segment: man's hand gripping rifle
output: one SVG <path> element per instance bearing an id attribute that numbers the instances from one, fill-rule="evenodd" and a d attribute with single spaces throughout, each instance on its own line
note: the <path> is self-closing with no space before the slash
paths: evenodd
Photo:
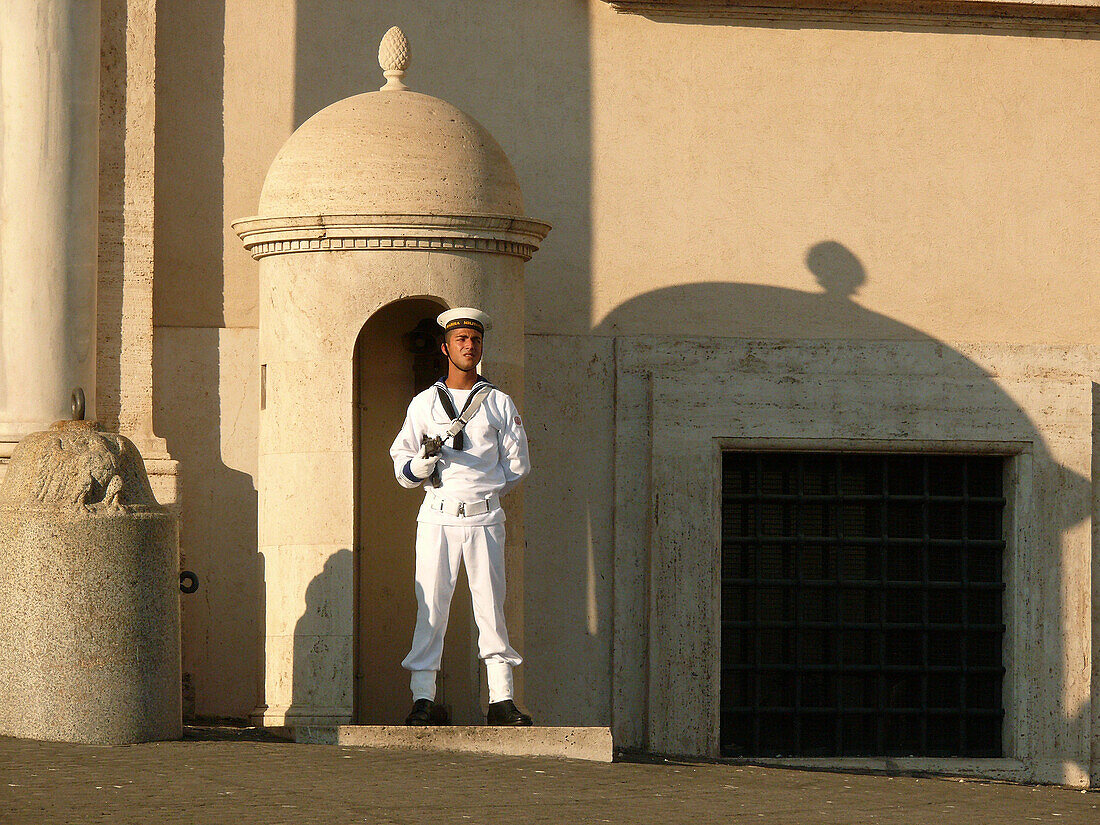
<path id="1" fill-rule="evenodd" d="M 421 444 L 424 449 L 424 456 L 429 458 L 440 455 L 444 441 L 448 436 L 438 436 L 430 437 L 425 434 L 422 438 Z M 433 487 L 439 487 L 441 483 L 438 466 L 437 464 L 428 480 Z"/>

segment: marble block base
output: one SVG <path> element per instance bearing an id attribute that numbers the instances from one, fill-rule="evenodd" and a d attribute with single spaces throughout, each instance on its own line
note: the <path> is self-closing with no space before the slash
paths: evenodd
<path id="1" fill-rule="evenodd" d="M 614 750 L 610 727 L 537 727 L 445 726 L 411 727 L 405 726 L 366 726 L 342 725 L 325 727 L 300 726 L 294 729 L 295 741 L 301 743 L 428 751 L 452 751 L 511 756 L 533 756 L 566 758 L 602 762 L 612 762 Z"/>

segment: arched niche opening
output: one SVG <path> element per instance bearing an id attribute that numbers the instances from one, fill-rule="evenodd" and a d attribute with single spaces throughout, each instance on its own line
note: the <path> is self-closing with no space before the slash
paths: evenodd
<path id="1" fill-rule="evenodd" d="M 369 725 L 396 724 L 403 720 L 410 703 L 408 673 L 399 665 L 408 651 L 417 614 L 413 587 L 416 516 L 422 497 L 419 490 L 411 491 L 397 485 L 389 452 L 412 397 L 446 373 L 446 363 L 439 347 L 443 336 L 434 318 L 448 306 L 434 298 L 408 298 L 386 305 L 373 314 L 361 328 L 354 350 L 356 525 L 356 591 L 357 615 L 356 722 Z M 437 697 L 455 724 L 472 724 L 481 721 L 478 661 L 468 586 L 462 570 L 452 606 Z"/>

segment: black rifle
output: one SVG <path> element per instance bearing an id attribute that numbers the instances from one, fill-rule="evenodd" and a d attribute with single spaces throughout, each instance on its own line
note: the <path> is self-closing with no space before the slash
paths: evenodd
<path id="1" fill-rule="evenodd" d="M 430 437 L 425 434 L 422 438 L 421 444 L 425 448 L 424 453 L 425 457 L 433 457 L 441 453 L 444 438 L 440 436 Z M 439 487 L 441 483 L 437 464 L 429 480 L 433 487 Z"/>

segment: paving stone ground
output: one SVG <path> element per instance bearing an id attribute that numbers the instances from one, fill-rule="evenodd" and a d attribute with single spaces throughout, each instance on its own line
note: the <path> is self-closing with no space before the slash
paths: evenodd
<path id="1" fill-rule="evenodd" d="M 85 746 L 0 738 L 0 822 L 4 825 L 52 825 L 56 823 L 172 823 L 234 825 L 385 823 L 709 823 L 859 824 L 904 823 L 1011 825 L 1039 822 L 1067 825 L 1100 825 L 1100 793 L 940 778 L 894 777 L 790 770 L 719 763 L 695 763 L 653 760 L 600 764 L 556 759 L 383 751 L 283 742 L 249 730 L 190 729 L 184 741 L 126 746 Z"/>

